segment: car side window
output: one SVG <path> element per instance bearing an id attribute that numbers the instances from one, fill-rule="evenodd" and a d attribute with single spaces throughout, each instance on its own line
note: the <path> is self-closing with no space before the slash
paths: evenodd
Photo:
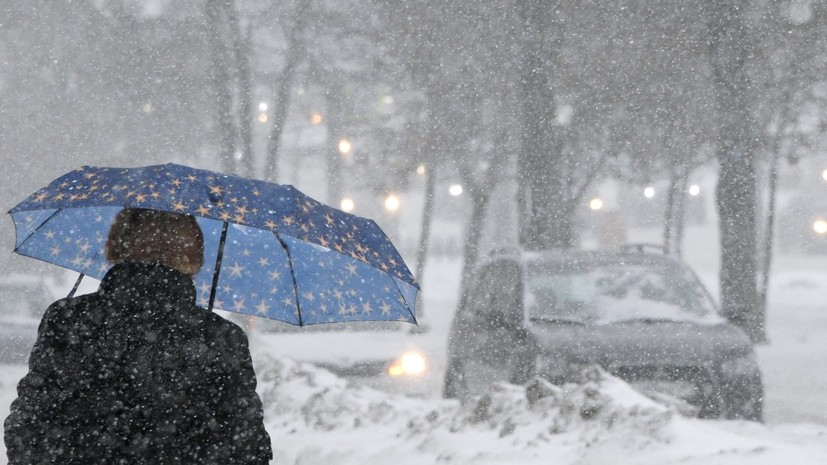
<path id="1" fill-rule="evenodd" d="M 510 261 L 498 261 L 485 266 L 477 276 L 470 302 L 470 317 L 481 327 L 501 328 L 506 329 L 517 327 L 521 324 L 523 318 L 522 299 L 522 289 L 518 264 Z"/>

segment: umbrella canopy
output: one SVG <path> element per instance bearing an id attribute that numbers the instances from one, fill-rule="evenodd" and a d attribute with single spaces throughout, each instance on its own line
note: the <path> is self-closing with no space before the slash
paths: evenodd
<path id="1" fill-rule="evenodd" d="M 15 252 L 102 279 L 110 267 L 104 249 L 109 229 L 117 213 L 124 208 L 143 208 L 194 215 L 204 233 L 205 264 L 195 278 L 199 305 L 274 319 L 297 325 L 364 320 L 389 320 L 415 323 L 415 302 L 419 287 L 397 250 L 378 226 L 371 220 L 346 213 L 320 203 L 292 187 L 173 164 L 134 168 L 115 168 L 84 166 L 57 179 L 10 210 L 16 232 Z"/>

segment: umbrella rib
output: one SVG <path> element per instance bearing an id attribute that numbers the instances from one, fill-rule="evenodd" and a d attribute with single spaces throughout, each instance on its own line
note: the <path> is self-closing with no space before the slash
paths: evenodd
<path id="1" fill-rule="evenodd" d="M 20 247 L 21 247 L 31 238 L 47 223 L 58 214 L 63 211 L 63 208 L 59 208 L 47 218 L 38 225 L 19 245 L 14 248 L 14 252 L 17 252 Z M 15 223 L 15 229 L 16 227 L 16 221 Z"/>
<path id="2" fill-rule="evenodd" d="M 298 287 L 296 279 L 292 256 L 289 248 L 285 241 L 281 237 L 275 230 L 273 233 L 286 253 L 288 259 L 288 263 L 290 267 L 290 274 L 293 282 L 294 294 L 296 298 L 296 302 L 298 321 L 299 326 L 303 326 L 303 321 L 301 309 L 300 307 Z"/>
<path id="3" fill-rule="evenodd" d="M 19 248 L 26 244 L 31 238 L 35 236 L 40 229 L 53 218 L 63 211 L 63 208 L 58 208 L 47 218 L 38 225 L 20 244 L 14 248 L 14 252 L 20 253 Z M 72 298 L 78 289 L 81 282 L 85 275 L 86 274 L 81 271 L 73 287 L 68 294 L 66 298 Z M 15 229 L 17 226 L 15 222 Z"/>
<path id="4" fill-rule="evenodd" d="M 405 304 L 406 309 L 408 310 L 415 325 L 419 323 L 416 323 L 416 318 L 414 310 L 415 310 L 415 301 L 413 305 L 414 309 L 412 311 L 411 304 L 407 300 L 404 293 L 396 281 L 396 279 L 391 276 L 392 281 L 396 287 L 398 292 Z"/>
<path id="5" fill-rule="evenodd" d="M 223 255 L 229 224 L 225 220 L 222 225 L 222 229 L 219 244 L 213 278 L 208 305 L 208 311 L 212 311 L 216 294 L 219 278 L 221 265 L 223 260 Z"/>

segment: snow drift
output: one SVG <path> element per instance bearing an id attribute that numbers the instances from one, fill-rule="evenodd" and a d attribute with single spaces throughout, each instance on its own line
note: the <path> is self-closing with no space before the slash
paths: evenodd
<path id="1" fill-rule="evenodd" d="M 666 398 L 654 400 L 640 394 L 626 383 L 595 367 L 588 369 L 581 383 L 557 387 L 538 379 L 525 386 L 494 384 L 488 393 L 463 406 L 455 400 L 415 399 L 348 385 L 347 381 L 312 365 L 258 355 L 257 369 L 267 425 L 274 443 L 274 463 L 311 464 L 334 463 L 384 464 L 463 463 L 486 464 L 542 463 L 687 464 L 729 463 L 774 464 L 783 461 L 801 464 L 827 463 L 827 427 L 811 425 L 787 425 L 772 429 L 757 423 L 687 418 L 693 409 Z"/>

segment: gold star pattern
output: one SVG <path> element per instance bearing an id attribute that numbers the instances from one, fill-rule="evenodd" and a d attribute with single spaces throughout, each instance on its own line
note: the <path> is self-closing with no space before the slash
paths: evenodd
<path id="1" fill-rule="evenodd" d="M 362 305 L 362 312 L 367 315 L 371 315 L 373 310 L 372 306 L 371 306 L 370 302 L 364 302 Z"/>
<path id="2" fill-rule="evenodd" d="M 229 268 L 231 272 L 230 276 L 233 277 L 231 276 L 241 277 L 242 275 L 242 271 L 246 268 L 244 267 L 239 265 L 238 262 L 235 262 L 234 266 L 233 266 Z"/>
<path id="3" fill-rule="evenodd" d="M 256 311 L 260 314 L 265 315 L 269 312 L 270 307 L 265 300 L 261 300 L 255 307 Z"/>

